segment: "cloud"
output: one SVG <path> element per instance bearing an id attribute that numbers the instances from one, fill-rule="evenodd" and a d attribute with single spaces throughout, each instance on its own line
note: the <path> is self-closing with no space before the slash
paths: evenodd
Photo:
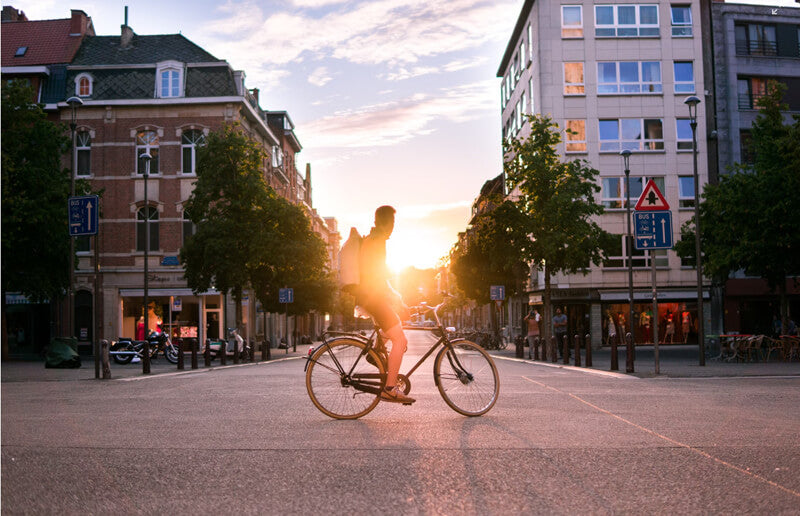
<path id="1" fill-rule="evenodd" d="M 326 67 L 318 67 L 308 76 L 308 82 L 313 85 L 321 87 L 331 81 L 332 79 Z"/>
<path id="2" fill-rule="evenodd" d="M 441 120 L 460 122 L 471 120 L 494 108 L 495 86 L 494 81 L 490 80 L 441 90 L 432 94 L 417 94 L 405 99 L 366 106 L 357 109 L 340 111 L 332 115 L 304 124 L 302 132 L 304 141 L 313 141 L 316 149 L 328 147 L 337 149 L 385 146 L 393 145 L 434 131 L 434 122 Z"/>
<path id="3" fill-rule="evenodd" d="M 432 2 L 428 0 L 370 0 L 354 4 L 349 2 L 318 17 L 302 9 L 263 12 L 253 1 L 229 1 L 219 11 L 221 16 L 201 27 L 212 49 L 220 56 L 236 56 L 236 66 L 252 73 L 259 68 L 279 67 L 309 59 L 335 58 L 358 64 L 384 64 L 391 68 L 413 65 L 423 59 L 479 47 L 490 41 L 507 39 L 508 10 L 517 8 L 518 0 L 450 0 L 446 2 Z M 342 3 L 331 0 L 296 0 L 295 6 L 327 6 Z M 417 71 L 436 71 L 429 68 Z"/>

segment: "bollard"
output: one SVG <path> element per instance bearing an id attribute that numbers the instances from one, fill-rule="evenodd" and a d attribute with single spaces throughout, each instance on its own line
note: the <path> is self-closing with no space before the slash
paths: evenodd
<path id="1" fill-rule="evenodd" d="M 563 340 L 561 348 L 563 356 L 562 355 L 563 364 L 569 364 L 570 360 L 570 351 L 569 342 L 567 334 L 562 335 Z"/>
<path id="2" fill-rule="evenodd" d="M 150 365 L 150 345 L 149 340 L 145 339 L 143 346 L 143 350 L 142 354 L 143 354 L 142 360 L 143 374 L 150 374 L 151 370 Z"/>
<path id="3" fill-rule="evenodd" d="M 253 338 L 249 339 L 249 360 L 251 363 L 255 362 L 255 341 Z"/>
<path id="4" fill-rule="evenodd" d="M 297 336 L 296 332 L 294 332 L 292 341 L 293 343 L 293 352 L 296 352 L 297 350 Z M 287 345 L 287 349 L 288 351 L 288 347 Z"/>
<path id="5" fill-rule="evenodd" d="M 233 363 L 235 364 L 239 364 L 240 360 L 240 352 L 238 339 L 234 339 L 233 342 Z"/>
<path id="6" fill-rule="evenodd" d="M 265 339 L 265 340 L 262 341 L 261 346 L 261 360 L 264 361 L 268 360 L 268 353 L 269 341 Z"/>
<path id="7" fill-rule="evenodd" d="M 524 348 L 525 340 L 520 336 L 515 339 L 515 357 L 520 359 L 524 359 Z"/>
<path id="8" fill-rule="evenodd" d="M 191 351 L 191 369 L 198 369 L 198 339 L 194 338 L 190 339 Z"/>
<path id="9" fill-rule="evenodd" d="M 211 363 L 210 339 L 206 339 L 205 343 L 204 356 L 204 363 L 205 367 L 210 367 Z"/>
<path id="10" fill-rule="evenodd" d="M 219 345 L 220 345 L 219 352 L 220 361 L 220 365 L 225 366 L 227 363 L 227 342 L 223 340 L 220 340 Z"/>
<path id="11" fill-rule="evenodd" d="M 184 358 L 183 339 L 179 338 L 180 339 L 176 339 L 178 356 L 177 369 L 180 370 L 185 370 L 184 363 Z"/>
<path id="12" fill-rule="evenodd" d="M 587 333 L 584 340 L 586 352 L 586 356 L 585 365 L 587 367 L 592 367 L 592 355 L 591 336 Z"/>
<path id="13" fill-rule="evenodd" d="M 539 344 L 541 344 L 541 360 L 546 362 L 547 358 L 546 345 L 546 341 L 543 339 L 536 338 L 539 339 L 538 345 Z M 538 351 L 538 346 L 537 349 Z"/>
<path id="14" fill-rule="evenodd" d="M 626 373 L 633 373 L 634 371 L 633 338 L 629 331 L 626 335 Z"/>
<path id="15" fill-rule="evenodd" d="M 550 350 L 551 360 L 552 363 L 557 363 L 558 351 L 558 340 L 556 336 L 552 336 L 551 339 L 551 346 Z"/>
<path id="16" fill-rule="evenodd" d="M 574 365 L 577 367 L 581 367 L 581 345 L 580 336 L 575 333 L 573 343 L 575 355 L 575 361 Z"/>
<path id="17" fill-rule="evenodd" d="M 111 375 L 109 357 L 109 344 L 108 340 L 103 339 L 105 340 L 101 340 L 101 349 L 102 371 L 102 379 L 110 379 Z"/>
<path id="18" fill-rule="evenodd" d="M 619 369 L 618 360 L 618 349 L 617 340 L 616 336 L 611 339 L 611 358 L 610 371 L 616 371 Z"/>

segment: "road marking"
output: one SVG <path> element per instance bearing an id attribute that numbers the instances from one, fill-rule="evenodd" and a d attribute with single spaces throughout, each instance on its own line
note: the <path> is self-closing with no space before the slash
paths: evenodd
<path id="1" fill-rule="evenodd" d="M 720 376 L 698 377 L 674 377 L 664 376 L 648 378 L 652 380 L 711 380 L 756 379 L 793 379 L 800 378 L 800 375 L 765 375 L 757 376 Z"/>
<path id="2" fill-rule="evenodd" d="M 762 476 L 737 466 L 726 461 L 713 456 L 706 452 L 692 446 L 673 439 L 617 415 L 610 411 L 597 406 L 573 394 L 545 384 L 522 375 L 523 379 L 540 386 L 568 396 L 596 410 L 619 420 L 640 430 L 650 434 L 668 442 L 676 446 L 684 448 L 729 468 L 766 483 L 796 497 L 800 498 L 800 493 L 770 480 Z"/>
<path id="3" fill-rule="evenodd" d="M 589 368 L 576 367 L 564 364 L 563 366 L 556 363 L 538 362 L 529 360 L 491 355 L 496 359 L 542 366 L 570 371 L 579 372 L 620 379 L 625 379 L 640 380 L 640 378 L 626 374 Z"/>
<path id="4" fill-rule="evenodd" d="M 138 381 L 157 378 L 170 377 L 195 374 L 206 373 L 218 370 L 241 367 L 262 365 L 297 359 L 306 358 L 301 356 L 292 356 L 294 357 L 289 357 L 272 360 L 265 362 L 259 362 L 239 364 L 211 367 L 206 369 L 201 369 L 177 372 L 157 374 L 153 375 L 145 375 L 133 377 L 113 379 L 113 381 L 119 381 L 123 382 L 132 381 Z"/>

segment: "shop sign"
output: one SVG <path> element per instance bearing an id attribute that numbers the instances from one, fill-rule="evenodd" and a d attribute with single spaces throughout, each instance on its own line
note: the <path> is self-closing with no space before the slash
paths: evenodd
<path id="1" fill-rule="evenodd" d="M 177 297 L 173 299 L 173 302 L 172 311 L 177 312 L 181 311 L 182 309 L 182 299 L 178 297 Z"/>

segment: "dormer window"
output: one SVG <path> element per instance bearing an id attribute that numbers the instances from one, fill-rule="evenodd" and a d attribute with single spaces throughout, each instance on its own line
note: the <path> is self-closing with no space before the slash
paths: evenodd
<path id="1" fill-rule="evenodd" d="M 82 97 L 88 97 L 92 95 L 93 82 L 92 78 L 89 74 L 83 73 L 77 76 L 75 80 L 75 92 L 77 96 Z"/>
<path id="2" fill-rule="evenodd" d="M 158 64 L 156 76 L 156 87 L 157 97 L 162 98 L 170 98 L 181 97 L 184 95 L 183 74 L 184 69 L 182 63 L 171 61 Z"/>

